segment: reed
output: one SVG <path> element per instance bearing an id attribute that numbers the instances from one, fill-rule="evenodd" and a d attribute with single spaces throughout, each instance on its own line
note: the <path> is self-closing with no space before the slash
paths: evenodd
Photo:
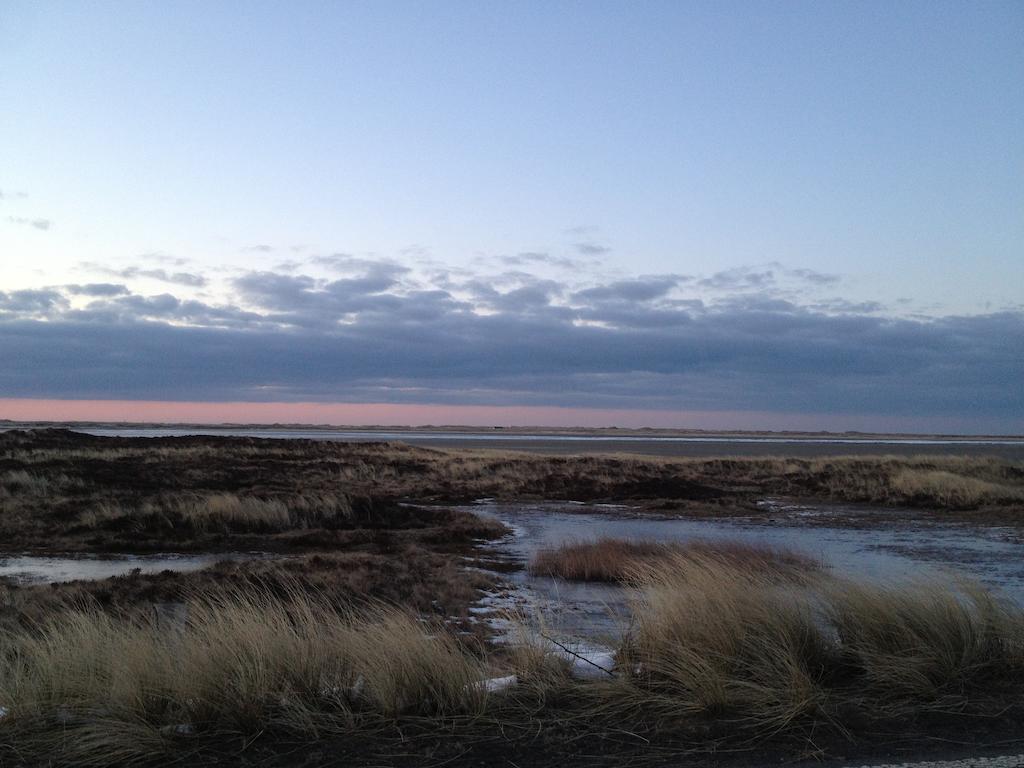
<path id="1" fill-rule="evenodd" d="M 771 574 L 708 555 L 675 555 L 639 574 L 636 586 L 642 591 L 634 614 L 635 626 L 620 650 L 620 668 L 629 678 L 620 696 L 623 705 L 648 707 L 666 720 L 684 713 L 729 719 L 761 733 L 782 731 L 798 723 L 835 722 L 842 713 L 859 712 L 859 718 L 910 718 L 926 711 L 966 712 L 995 703 L 996 709 L 1018 700 L 1019 687 L 1024 683 L 1024 610 L 971 582 L 935 580 L 889 585 L 855 581 L 820 572 L 798 583 L 778 581 Z"/>
<path id="2" fill-rule="evenodd" d="M 464 650 L 446 631 L 431 631 L 411 614 L 381 605 L 364 611 L 340 611 L 311 596 L 294 591 L 283 600 L 259 589 L 191 600 L 184 623 L 175 627 L 150 619 L 130 621 L 89 608 L 61 613 L 34 629 L 5 635 L 0 656 L 0 699 L 8 711 L 0 723 L 0 733 L 39 754 L 73 764 L 114 764 L 147 760 L 178 733 L 254 733 L 264 730 L 306 735 L 370 728 L 384 717 L 473 715 L 481 710 L 485 694 L 476 683 L 486 676 L 482 661 Z"/>
<path id="3" fill-rule="evenodd" d="M 530 563 L 529 570 L 534 575 L 553 576 L 569 580 L 625 583 L 635 579 L 638 572 L 653 569 L 678 558 L 701 558 L 778 577 L 792 577 L 821 568 L 821 564 L 809 557 L 794 551 L 763 545 L 732 541 L 714 541 L 694 540 L 683 542 L 666 542 L 602 538 L 591 542 L 566 542 L 555 548 L 538 552 Z"/>

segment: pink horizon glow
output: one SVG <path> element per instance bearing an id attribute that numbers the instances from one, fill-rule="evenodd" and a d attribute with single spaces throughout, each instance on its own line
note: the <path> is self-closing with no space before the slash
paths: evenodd
<path id="1" fill-rule="evenodd" d="M 373 425 L 392 426 L 462 425 L 466 426 L 678 428 L 717 430 L 759 430 L 929 432 L 970 433 L 970 425 L 958 419 L 865 416 L 841 414 L 801 414 L 754 411 L 691 411 L 577 408 L 546 406 L 493 406 L 422 404 L 281 402 L 189 402 L 113 400 L 0 399 L 0 418 L 13 421 L 193 423 L 198 424 L 289 424 L 363 426 Z"/>

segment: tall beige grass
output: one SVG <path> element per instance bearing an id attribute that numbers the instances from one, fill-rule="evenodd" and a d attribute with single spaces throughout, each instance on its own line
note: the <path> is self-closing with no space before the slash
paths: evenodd
<path id="1" fill-rule="evenodd" d="M 622 646 L 620 666 L 633 677 L 626 698 L 644 700 L 647 706 L 667 718 L 696 714 L 745 718 L 761 727 L 781 728 L 797 717 L 824 712 L 825 697 L 821 684 L 822 670 L 827 667 L 831 647 L 816 619 L 814 607 L 794 586 L 782 586 L 772 576 L 706 555 L 677 555 L 642 574 L 643 595 L 635 613 L 635 629 Z"/>
<path id="2" fill-rule="evenodd" d="M 834 629 L 843 664 L 856 671 L 861 690 L 870 694 L 881 706 L 912 700 L 959 706 L 991 684 L 997 687 L 1024 682 L 1024 613 L 1019 607 L 998 598 L 975 582 L 961 581 L 944 586 L 933 582 L 912 582 L 898 587 L 873 586 L 845 581 L 828 585 L 823 590 L 828 621 Z"/>
<path id="3" fill-rule="evenodd" d="M 462 716 L 480 713 L 485 694 L 476 683 L 485 676 L 483 663 L 464 651 L 446 631 L 428 632 L 422 623 L 400 610 L 382 607 L 364 613 L 340 612 L 307 595 L 291 594 L 283 601 L 263 592 L 233 593 L 223 597 L 192 600 L 186 622 L 176 629 L 153 621 L 131 622 L 90 609 L 60 614 L 33 631 L 4 636 L 0 650 L 0 702 L 9 712 L 0 722 L 0 733 L 46 755 L 77 764 L 128 762 L 149 758 L 175 733 L 194 730 L 210 733 L 253 733 L 266 729 L 310 735 L 370 727 L 381 719 L 403 716 Z"/>
<path id="4" fill-rule="evenodd" d="M 81 488 L 84 484 L 81 479 L 71 477 L 64 473 L 50 474 L 42 472 L 29 472 L 25 470 L 11 470 L 0 475 L 0 497 L 20 495 L 43 496 L 60 492 L 69 488 Z"/>
<path id="5" fill-rule="evenodd" d="M 78 517 L 79 524 L 89 528 L 97 528 L 123 520 L 135 521 L 143 525 L 157 524 L 169 528 L 180 528 L 192 532 L 203 532 L 213 529 L 226 528 L 233 531 L 278 531 L 314 527 L 330 520 L 351 518 L 352 508 L 347 496 L 332 493 L 298 494 L 277 498 L 265 498 L 224 493 L 206 495 L 186 495 L 148 501 L 135 505 L 124 505 L 114 501 L 102 502 L 91 508 L 83 510 Z"/>
<path id="6" fill-rule="evenodd" d="M 838 713 L 858 709 L 868 716 L 904 716 L 925 710 L 961 711 L 981 702 L 1014 700 L 1024 680 L 1024 610 L 969 582 L 923 581 L 894 586 L 848 580 L 821 573 L 800 583 L 782 583 L 766 574 L 707 556 L 676 556 L 641 575 L 642 596 L 635 612 L 635 627 L 620 649 L 620 668 L 629 676 L 621 700 L 648 707 L 667 719 L 684 713 L 727 717 L 762 731 L 781 731 L 794 723 L 835 719 Z"/>
<path id="7" fill-rule="evenodd" d="M 795 576 L 821 568 L 821 564 L 809 557 L 794 551 L 763 545 L 732 541 L 716 541 L 694 540 L 683 542 L 667 542 L 604 537 L 593 541 L 566 542 L 553 549 L 542 550 L 535 555 L 528 568 L 533 575 L 554 576 L 568 580 L 585 581 L 623 582 L 635 579 L 639 573 L 658 568 L 680 557 L 695 557 L 767 574 L 774 577 Z"/>
<path id="8" fill-rule="evenodd" d="M 1024 501 L 1024 486 L 991 481 L 944 470 L 912 470 L 905 469 L 895 472 L 890 482 L 896 493 L 908 499 L 925 499 L 944 507 L 970 508 L 988 504 L 998 504 Z"/>
<path id="9" fill-rule="evenodd" d="M 43 764 L 120 765 L 151 761 L 181 745 L 179 734 L 193 731 L 212 740 L 228 735 L 266 733 L 305 738 L 348 734 L 372 737 L 384 724 L 425 717 L 432 727 L 445 723 L 468 736 L 501 721 L 524 733 L 523 723 L 571 718 L 574 728 L 627 727 L 652 734 L 718 724 L 734 737 L 803 733 L 824 725 L 843 733 L 849 723 L 893 722 L 931 711 L 986 715 L 1021 706 L 1020 691 L 1024 685 L 1024 610 L 971 583 L 936 580 L 895 585 L 850 581 L 819 569 L 788 580 L 710 552 L 675 552 L 633 576 L 639 594 L 632 625 L 617 650 L 615 675 L 589 680 L 572 680 L 563 654 L 535 638 L 493 655 L 469 653 L 449 632 L 390 607 L 341 612 L 306 594 L 247 591 L 193 599 L 181 624 L 131 620 L 89 608 L 59 613 L 35 627 L 0 636 L 0 742 Z M 482 679 L 515 673 L 517 683 L 499 695 L 488 693 Z"/>

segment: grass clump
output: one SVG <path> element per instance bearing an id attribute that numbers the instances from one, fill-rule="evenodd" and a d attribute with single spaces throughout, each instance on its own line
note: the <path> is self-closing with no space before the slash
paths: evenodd
<path id="1" fill-rule="evenodd" d="M 65 611 L 30 628 L 13 629 L 0 638 L 0 742 L 28 763 L 91 765 L 139 764 L 212 749 L 223 757 L 228 738 L 286 744 L 316 740 L 417 753 L 404 738 L 409 728 L 469 744 L 489 740 L 502 756 L 533 747 L 542 731 L 584 739 L 629 732 L 644 744 L 736 746 L 771 737 L 819 740 L 832 733 L 833 743 L 861 748 L 894 722 L 922 722 L 928 715 L 983 716 L 1024 721 L 1020 691 L 1024 681 L 1024 610 L 972 584 L 931 581 L 892 586 L 849 581 L 818 569 L 787 580 L 710 551 L 672 552 L 633 576 L 639 594 L 632 625 L 615 650 L 613 674 L 585 680 L 572 677 L 573 660 L 532 632 L 520 643 L 485 653 L 464 646 L 447 630 L 390 607 L 342 610 L 293 589 L 246 589 L 194 597 L 180 622 L 119 616 L 88 609 Z"/>
<path id="2" fill-rule="evenodd" d="M 529 570 L 533 575 L 554 576 L 569 580 L 625 583 L 635 579 L 639 572 L 657 568 L 661 565 L 679 558 L 698 558 L 774 576 L 794 576 L 820 568 L 820 563 L 797 552 L 768 546 L 734 541 L 718 542 L 695 540 L 684 542 L 666 542 L 643 540 L 631 540 L 605 537 L 591 542 L 567 542 L 556 548 L 539 552 L 530 563 Z"/>
<path id="3" fill-rule="evenodd" d="M 739 718 L 758 729 L 780 730 L 796 718 L 824 713 L 827 697 L 822 684 L 832 646 L 819 626 L 810 600 L 794 599 L 794 587 L 783 587 L 769 575 L 707 555 L 675 554 L 643 574 L 642 595 L 636 611 L 634 629 L 622 644 L 619 667 L 630 675 L 622 700 L 640 703 L 662 720 L 690 716 Z"/>
<path id="4" fill-rule="evenodd" d="M 799 583 L 783 583 L 765 573 L 706 555 L 675 555 L 638 577 L 642 595 L 635 611 L 635 625 L 621 647 L 619 669 L 627 676 L 620 695 L 624 706 L 644 706 L 666 721 L 686 715 L 723 718 L 760 733 L 784 731 L 794 726 L 825 722 L 839 725 L 853 713 L 859 721 L 884 717 L 911 718 L 923 712 L 997 711 L 1018 699 L 1024 679 L 1024 610 L 971 583 L 919 582 L 893 586 L 848 580 L 821 573 Z"/>
<path id="5" fill-rule="evenodd" d="M 944 470 L 914 470 L 903 469 L 893 474 L 891 485 L 901 497 L 910 501 L 919 500 L 944 507 L 966 509 L 987 505 L 1020 502 L 1024 501 L 1024 486 L 992 481 Z"/>
<path id="6" fill-rule="evenodd" d="M 220 530 L 238 532 L 277 532 L 322 526 L 351 520 L 353 512 L 348 497 L 327 493 L 270 498 L 221 492 L 207 495 L 186 494 L 151 500 L 138 505 L 127 506 L 116 502 L 104 502 L 80 512 L 77 521 L 83 528 L 96 529 L 128 526 L 143 529 L 171 529 L 194 534 Z"/>
<path id="7" fill-rule="evenodd" d="M 181 733 L 242 734 L 265 730 L 310 736 L 371 728 L 383 719 L 405 716 L 462 716 L 480 713 L 484 693 L 475 683 L 485 676 L 483 665 L 444 631 L 430 632 L 411 614 L 383 606 L 358 612 L 339 611 L 314 598 L 294 591 L 282 600 L 265 591 L 248 591 L 191 600 L 183 624 L 173 628 L 148 619 L 130 621 L 92 609 L 65 612 L 31 630 L 6 635 L 0 647 L 0 699 L 9 710 L 0 723 L 0 734 L 42 756 L 75 764 L 128 762 L 150 758 L 166 737 Z"/>
<path id="8" fill-rule="evenodd" d="M 957 708 L 968 705 L 973 696 L 983 694 L 989 685 L 997 689 L 1024 681 L 1024 614 L 1019 607 L 999 599 L 976 583 L 964 581 L 946 588 L 925 581 L 896 587 L 873 586 L 845 581 L 824 589 L 829 624 L 834 628 L 842 663 L 855 671 L 861 689 L 870 693 L 878 706 L 894 705 L 897 712 L 904 701 L 918 701 Z"/>

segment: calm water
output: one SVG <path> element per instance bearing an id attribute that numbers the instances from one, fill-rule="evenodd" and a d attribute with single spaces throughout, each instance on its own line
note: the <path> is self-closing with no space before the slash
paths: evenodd
<path id="1" fill-rule="evenodd" d="M 600 639 L 618 634 L 628 622 L 630 593 L 614 585 L 575 583 L 527 574 L 524 567 L 537 552 L 570 541 L 584 541 L 604 537 L 665 541 L 729 540 L 797 550 L 831 565 L 836 573 L 890 583 L 912 578 L 958 573 L 975 578 L 1024 606 L 1024 539 L 1016 529 L 922 522 L 906 522 L 899 511 L 844 505 L 796 505 L 764 500 L 764 513 L 750 518 L 709 520 L 639 516 L 626 506 L 561 503 L 506 503 L 484 500 L 462 508 L 506 523 L 514 532 L 501 540 L 482 545 L 487 557 L 504 560 L 520 568 L 505 575 L 510 587 L 488 595 L 476 609 L 482 620 L 502 623 L 495 613 L 515 609 L 566 636 Z M 133 572 L 194 571 L 224 560 L 269 557 L 264 553 L 91 556 L 0 554 L 0 575 L 25 584 L 108 578 Z M 870 521 L 863 527 L 841 527 L 829 523 L 832 518 Z"/>
<path id="2" fill-rule="evenodd" d="M 1016 530 L 902 522 L 894 511 L 842 506 L 779 506 L 758 520 L 706 520 L 636 517 L 626 508 L 607 505 L 509 504 L 485 500 L 464 508 L 504 521 L 515 533 L 488 546 L 493 554 L 526 565 L 536 552 L 570 541 L 586 541 L 606 536 L 636 540 L 685 541 L 694 539 L 739 541 L 798 550 L 832 566 L 835 573 L 889 583 L 912 578 L 959 573 L 975 578 L 1024 605 L 1024 542 Z M 519 609 L 525 613 L 542 615 L 547 624 L 568 635 L 595 637 L 616 634 L 628 620 L 629 592 L 613 585 L 573 583 L 518 571 L 507 576 L 514 589 L 487 597 L 480 609 Z M 798 522 L 814 515 L 871 515 L 871 528 L 848 528 Z M 785 518 L 788 522 L 766 523 L 768 517 Z"/>
<path id="3" fill-rule="evenodd" d="M 8 578 L 23 584 L 64 582 L 78 580 L 99 580 L 128 574 L 136 570 L 142 573 L 159 573 L 166 570 L 185 572 L 195 571 L 225 560 L 253 559 L 267 556 L 261 553 L 181 554 L 169 554 L 100 556 L 94 555 L 51 555 L 43 556 L 19 554 L 0 554 L 0 578 Z"/>

